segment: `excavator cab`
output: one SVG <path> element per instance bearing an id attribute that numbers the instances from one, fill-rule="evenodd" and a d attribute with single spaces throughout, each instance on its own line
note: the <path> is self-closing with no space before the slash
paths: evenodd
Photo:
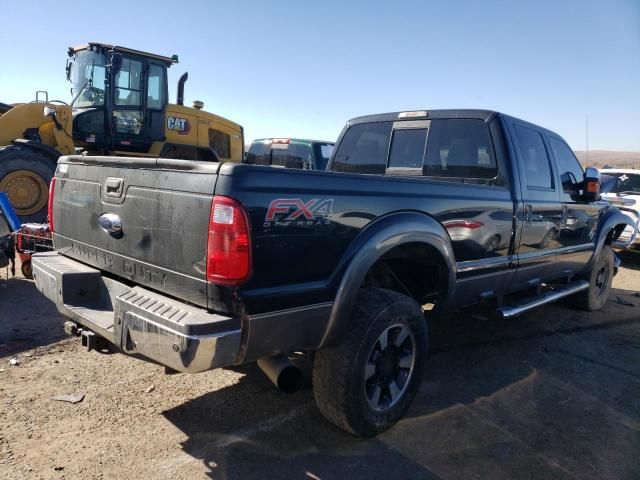
<path id="1" fill-rule="evenodd" d="M 168 57 L 117 46 L 91 42 L 68 50 L 66 69 L 67 78 L 71 83 L 72 101 L 49 100 L 46 92 L 37 92 L 35 102 L 6 104 L 0 102 L 0 191 L 6 194 L 23 222 L 43 222 L 47 214 L 48 185 L 54 174 L 59 156 L 82 152 L 91 155 L 141 156 L 208 161 L 241 161 L 244 149 L 244 134 L 242 126 L 218 115 L 203 110 L 203 102 L 194 100 L 192 108 L 184 105 L 184 85 L 187 79 L 187 72 L 180 77 L 175 104 L 168 104 L 167 69 L 179 60 L 176 56 Z"/>
<path id="2" fill-rule="evenodd" d="M 176 56 L 170 58 L 126 48 L 97 43 L 91 43 L 69 49 L 66 71 L 72 86 L 73 137 L 77 146 L 89 152 L 101 153 L 128 152 L 133 153 L 148 153 L 152 143 L 165 140 L 165 114 L 168 102 L 167 68 L 178 61 Z"/>

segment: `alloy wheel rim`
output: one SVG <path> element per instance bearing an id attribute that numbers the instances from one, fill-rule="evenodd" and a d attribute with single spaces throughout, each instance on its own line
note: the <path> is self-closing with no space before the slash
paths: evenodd
<path id="1" fill-rule="evenodd" d="M 609 276 L 609 272 L 608 265 L 605 265 L 597 272 L 595 284 L 598 291 L 597 293 L 598 297 L 602 296 L 606 290 L 608 282 Z"/>
<path id="2" fill-rule="evenodd" d="M 398 403 L 405 393 L 412 377 L 415 365 L 416 355 L 416 344 L 414 336 L 407 326 L 399 323 L 386 328 L 378 337 L 368 354 L 364 377 L 364 391 L 367 402 L 372 409 L 378 412 L 383 412 L 388 410 Z"/>

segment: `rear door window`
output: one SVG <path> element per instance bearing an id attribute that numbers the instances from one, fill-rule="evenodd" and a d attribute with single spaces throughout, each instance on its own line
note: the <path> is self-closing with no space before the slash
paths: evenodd
<path id="1" fill-rule="evenodd" d="M 528 188 L 554 189 L 554 185 L 550 163 L 541 134 L 535 130 L 521 125 L 515 125 L 515 131 L 523 164 L 525 180 Z"/>
<path id="2" fill-rule="evenodd" d="M 481 120 L 471 119 L 436 119 L 431 122 L 424 172 L 425 176 L 489 179 L 497 176 L 498 171 L 489 128 L 486 123 Z"/>
<path id="3" fill-rule="evenodd" d="M 392 122 L 374 122 L 353 125 L 348 129 L 338 147 L 332 165 L 332 171 L 370 174 L 385 174 L 387 153 L 392 126 Z"/>

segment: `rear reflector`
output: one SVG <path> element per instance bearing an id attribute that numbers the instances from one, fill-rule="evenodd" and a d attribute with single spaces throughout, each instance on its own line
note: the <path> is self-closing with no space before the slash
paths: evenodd
<path id="1" fill-rule="evenodd" d="M 251 274 L 251 251 L 249 223 L 247 213 L 241 204 L 232 198 L 220 196 L 214 196 L 211 208 L 208 236 L 207 259 L 207 281 L 227 285 L 239 285 L 248 279 Z"/>
<path id="2" fill-rule="evenodd" d="M 50 182 L 48 198 L 48 222 L 50 231 L 53 232 L 54 230 L 53 207 L 53 202 L 54 194 L 56 179 L 57 178 L 53 177 Z"/>

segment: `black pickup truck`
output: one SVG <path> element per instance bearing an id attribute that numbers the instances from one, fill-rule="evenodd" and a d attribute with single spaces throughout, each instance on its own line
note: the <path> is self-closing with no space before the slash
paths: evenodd
<path id="1" fill-rule="evenodd" d="M 56 251 L 33 256 L 36 286 L 69 318 L 65 329 L 80 336 L 89 349 L 105 339 L 124 353 L 154 361 L 173 370 L 190 373 L 256 361 L 282 390 L 296 390 L 302 377 L 287 357 L 299 351 L 313 357 L 313 390 L 318 408 L 331 422 L 357 435 L 374 435 L 389 427 L 405 414 L 426 368 L 429 321 L 433 316 L 476 303 L 492 306 L 504 319 L 571 294 L 577 306 L 592 311 L 604 305 L 618 262 L 612 248 L 630 220 L 599 197 L 598 170 L 583 170 L 564 139 L 549 130 L 497 112 L 476 110 L 444 110 L 390 113 L 350 119 L 341 134 L 326 171 L 284 169 L 265 166 L 164 159 L 74 156 L 60 158 L 51 190 L 50 217 Z"/>

